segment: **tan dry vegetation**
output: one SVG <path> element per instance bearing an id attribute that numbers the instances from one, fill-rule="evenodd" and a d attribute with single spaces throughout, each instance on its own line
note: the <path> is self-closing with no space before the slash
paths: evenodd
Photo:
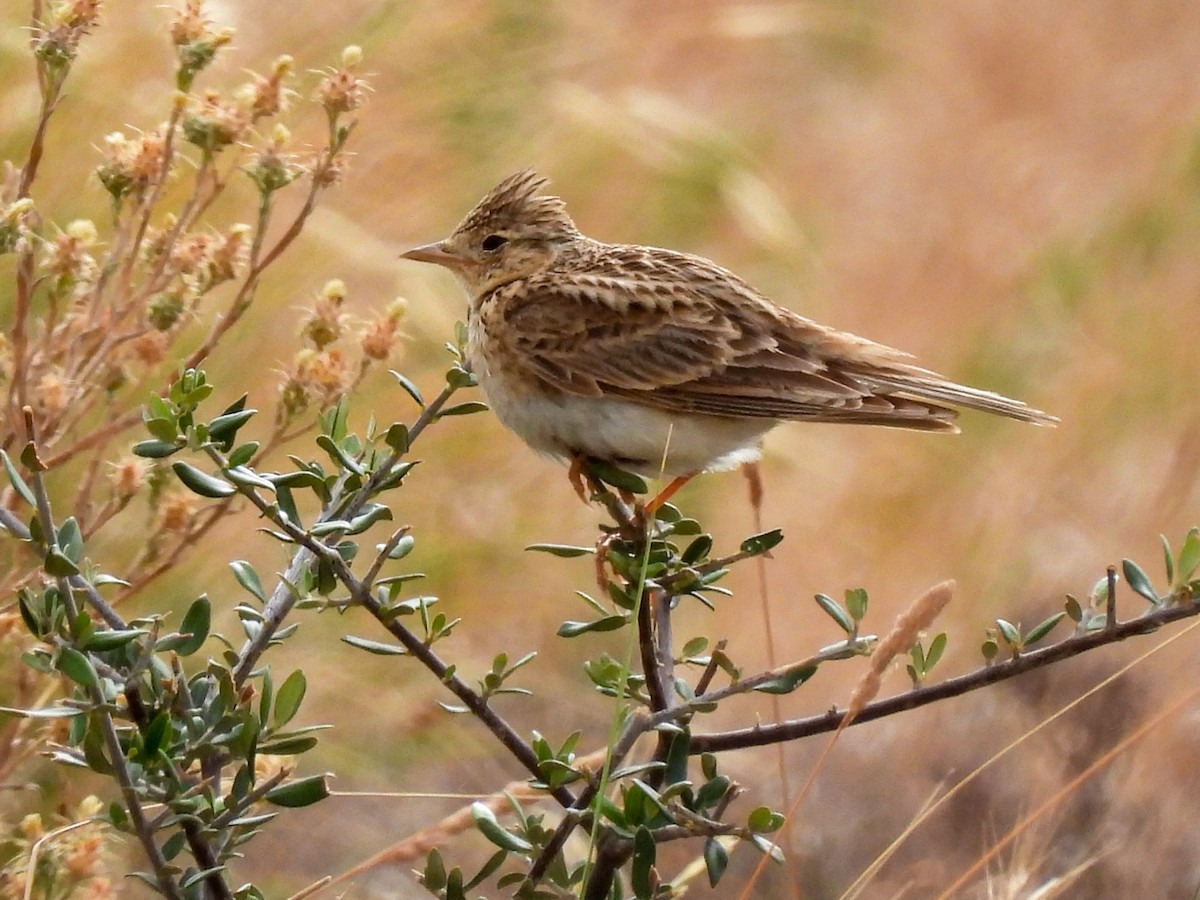
<path id="1" fill-rule="evenodd" d="M 813 317 L 907 349 L 944 374 L 1015 395 L 1063 417 L 1056 431 L 966 416 L 960 438 L 796 425 L 777 430 L 767 444 L 765 521 L 788 535 L 768 567 L 780 660 L 802 656 L 837 636 L 808 598 L 859 584 L 870 589 L 877 632 L 923 587 L 952 576 L 960 590 L 940 625 L 952 633 L 945 672 L 974 668 L 983 627 L 998 614 L 1030 624 L 1056 609 L 1065 590 L 1084 595 L 1107 564 L 1131 555 L 1159 574 L 1157 534 L 1178 540 L 1196 520 L 1200 427 L 1194 351 L 1200 290 L 1200 6 L 1185 0 L 912 2 L 438 2 L 272 3 L 213 4 L 212 16 L 239 29 L 235 49 L 207 79 L 218 84 L 285 51 L 313 66 L 349 43 L 362 44 L 374 89 L 356 139 L 354 167 L 262 296 L 246 327 L 210 364 L 215 381 L 235 365 L 256 406 L 267 407 L 295 342 L 297 307 L 330 276 L 345 279 L 356 315 L 405 294 L 411 302 L 403 369 L 421 385 L 440 380 L 443 344 L 464 303 L 447 276 L 395 260 L 403 247 L 441 236 L 492 182 L 527 164 L 550 174 L 583 230 L 605 240 L 665 244 L 704 254 L 743 273 L 775 299 Z M 538 698 L 508 701 L 505 711 L 525 729 L 562 721 L 561 696 L 583 684 L 577 661 L 601 639 L 556 640 L 557 622 L 577 613 L 570 591 L 588 587 L 590 566 L 521 553 L 532 540 L 590 543 L 599 513 L 579 504 L 556 466 L 536 459 L 490 417 L 475 417 L 431 433 L 420 475 L 403 489 L 429 591 L 466 620 L 450 646 L 464 672 L 484 667 L 495 652 L 540 650 Z M 849 730 L 802 812 L 796 839 L 809 897 L 834 897 L 915 814 L 924 800 L 1140 650 L 1131 645 L 918 713 Z M 412 667 L 368 657 L 334 640 L 364 623 L 354 616 L 309 621 L 274 666 L 306 665 L 310 689 L 306 720 L 338 723 L 305 765 L 336 770 L 342 790 L 490 791 L 515 775 L 480 728 L 439 713 L 437 688 Z M 1195 722 L 1176 719 L 1084 787 L 1031 840 L 1039 845 L 994 867 L 992 886 L 1028 862 L 1032 887 L 1098 856 L 1067 896 L 1189 896 L 1200 880 L 1200 858 L 1185 826 L 1193 818 Z M 945 885 L 1025 812 L 1191 680 L 1195 638 L 1162 654 L 1018 751 L 918 831 L 866 896 L 918 895 Z M 114 4 L 81 57 L 46 164 L 63 178 L 43 185 L 52 214 L 100 216 L 105 199 L 87 177 L 100 136 L 116 127 L 153 127 L 144 111 L 166 97 L 160 10 L 143 4 Z M 246 870 L 277 895 L 344 868 L 454 808 L 455 802 L 338 799 L 284 818 L 254 849 Z M 686 610 L 676 633 L 730 635 L 732 654 L 750 669 L 766 661 L 749 570 L 716 615 Z M 726 474 L 698 480 L 678 499 L 729 544 L 752 528 L 743 479 Z M 24 133 L 35 111 L 15 46 L 0 51 L 5 153 Z M 820 678 L 783 702 L 785 714 L 819 711 L 848 697 L 858 670 Z M 195 559 L 144 606 L 190 598 L 189 578 L 211 576 L 234 592 L 222 557 Z M 730 763 L 755 794 L 778 802 L 769 753 L 741 753 Z M 283 566 L 275 546 L 244 541 L 248 519 L 224 526 L 231 548 L 269 573 Z M 417 895 L 406 867 L 360 880 L 356 896 Z M 586 726 L 585 748 L 602 742 L 609 708 L 599 697 L 569 712 Z M 355 402 L 358 416 L 408 403 L 381 377 Z M 755 860 L 739 851 L 719 895 L 742 882 Z M 802 777 L 819 748 L 789 746 L 788 761 Z M 781 896 L 781 872 L 769 871 L 756 896 Z M 741 721 L 770 711 L 746 699 L 733 708 Z M 20 14 L 11 3 L 2 16 L 9 36 Z M 454 766 L 433 761 L 449 747 Z"/>

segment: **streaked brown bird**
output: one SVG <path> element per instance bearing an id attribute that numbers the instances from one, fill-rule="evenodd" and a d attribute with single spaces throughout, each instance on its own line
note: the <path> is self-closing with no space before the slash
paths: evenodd
<path id="1" fill-rule="evenodd" d="M 560 198 L 541 193 L 548 181 L 528 169 L 503 180 L 477 204 L 445 240 L 408 250 L 402 257 L 445 266 L 457 276 L 469 295 L 467 360 L 500 420 L 537 451 L 571 462 L 578 490 L 578 463 L 587 456 L 647 476 L 676 476 L 658 502 L 693 475 L 759 459 L 763 434 L 785 420 L 874 425 L 954 433 L 958 406 L 1041 425 L 1055 424 L 1056 417 L 999 394 L 962 385 L 913 364 L 908 354 L 817 323 L 777 305 L 733 273 L 702 257 L 655 247 L 601 243 L 580 234 Z"/>

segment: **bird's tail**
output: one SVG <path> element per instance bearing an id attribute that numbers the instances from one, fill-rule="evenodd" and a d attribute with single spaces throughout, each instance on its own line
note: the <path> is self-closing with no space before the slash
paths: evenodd
<path id="1" fill-rule="evenodd" d="M 1019 401 L 994 392 L 978 389 L 949 381 L 931 372 L 919 370 L 913 373 L 901 372 L 872 372 L 870 378 L 873 386 L 919 400 L 928 400 L 1006 417 L 1042 426 L 1054 426 L 1060 421 L 1057 417 Z"/>

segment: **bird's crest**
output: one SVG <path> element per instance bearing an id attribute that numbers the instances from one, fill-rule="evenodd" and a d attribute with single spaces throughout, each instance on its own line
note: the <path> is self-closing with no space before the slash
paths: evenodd
<path id="1" fill-rule="evenodd" d="M 539 194 L 549 181 L 531 169 L 526 169 L 508 177 L 491 190 L 468 214 L 455 230 L 459 233 L 470 231 L 492 231 L 516 228 L 531 235 L 549 237 L 577 234 L 577 229 L 567 212 L 565 202 L 560 197 Z"/>

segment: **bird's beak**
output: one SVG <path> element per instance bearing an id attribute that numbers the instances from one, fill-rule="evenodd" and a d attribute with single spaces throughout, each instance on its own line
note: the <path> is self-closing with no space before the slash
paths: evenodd
<path id="1" fill-rule="evenodd" d="M 440 265 L 451 269 L 460 270 L 469 264 L 470 260 L 460 254 L 448 249 L 444 241 L 419 246 L 406 251 L 400 254 L 400 258 Z"/>

